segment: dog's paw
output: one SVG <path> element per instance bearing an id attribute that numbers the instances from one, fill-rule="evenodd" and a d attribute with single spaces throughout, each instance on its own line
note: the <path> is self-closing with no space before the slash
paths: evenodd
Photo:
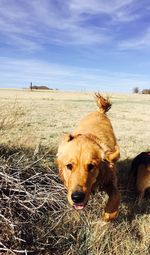
<path id="1" fill-rule="evenodd" d="M 102 219 L 105 221 L 111 221 L 117 218 L 118 216 L 118 211 L 116 211 L 112 213 L 106 213 L 106 212 L 103 214 Z"/>

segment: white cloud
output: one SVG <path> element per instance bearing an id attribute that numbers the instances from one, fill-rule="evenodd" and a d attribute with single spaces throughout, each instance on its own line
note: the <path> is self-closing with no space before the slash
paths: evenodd
<path id="1" fill-rule="evenodd" d="M 119 43 L 120 50 L 121 49 L 127 49 L 125 50 L 132 49 L 130 50 L 142 49 L 148 47 L 149 47 L 150 43 L 150 28 L 149 28 L 145 31 L 144 32 L 141 36 L 133 39 L 124 40 Z"/>
<path id="2" fill-rule="evenodd" d="M 80 24 L 80 18 L 74 15 L 74 13 L 70 11 L 66 4 L 66 16 L 64 10 L 58 11 L 56 6 L 52 5 L 51 1 L 46 0 L 41 2 L 37 0 L 36 1 L 32 0 L 33 1 L 26 1 L 26 8 L 18 4 L 13 4 L 9 7 L 8 1 L 4 2 L 0 10 L 0 31 L 4 37 L 9 38 L 17 46 L 24 47 L 24 46 L 28 40 L 34 45 L 37 50 L 37 44 L 41 45 L 44 40 L 48 43 L 53 43 L 60 42 L 68 44 L 83 44 L 87 45 L 93 43 L 98 43 L 100 44 L 108 40 L 109 38 L 104 32 L 99 29 L 86 27 Z M 18 40 L 15 39 L 18 38 Z"/>
<path id="3" fill-rule="evenodd" d="M 93 0 L 91 3 L 91 0 L 81 0 L 83 1 L 77 0 L 71 0 L 70 2 L 69 0 L 71 10 L 72 10 L 79 14 L 86 13 L 86 12 L 90 14 L 99 14 L 103 13 L 109 15 L 115 19 L 116 19 L 119 21 L 125 21 L 133 19 L 133 13 L 130 17 L 130 11 L 132 8 L 132 4 L 136 3 L 136 0 L 121 0 L 123 1 L 117 0 L 112 0 L 108 2 L 109 1 L 104 0 L 98 1 L 100 0 Z M 134 18 L 139 16 L 135 15 Z"/>
<path id="4" fill-rule="evenodd" d="M 50 0 L 42 0 L 44 1 L 36 0 L 17 1 L 11 0 L 11 5 L 9 0 L 1 1 L 0 16 L 0 31 L 3 37 L 9 38 L 16 47 L 22 48 L 27 43 L 32 45 L 32 50 L 42 47 L 44 40 L 47 44 L 56 43 L 83 45 L 111 43 L 115 36 L 113 28 L 111 26 L 120 22 L 128 22 L 139 17 L 138 14 L 134 14 L 132 10 L 132 6 L 137 0 L 114 0 L 110 1 L 100 0 L 81 0 L 67 0 L 54 4 L 54 2 Z M 110 17 L 104 26 L 99 24 L 99 26 L 88 22 L 88 19 L 93 17 L 93 15 L 99 15 L 101 18 L 101 14 L 107 15 Z"/>

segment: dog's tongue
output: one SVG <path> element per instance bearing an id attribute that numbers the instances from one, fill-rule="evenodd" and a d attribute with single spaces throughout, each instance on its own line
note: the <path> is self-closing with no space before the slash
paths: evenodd
<path id="1" fill-rule="evenodd" d="M 82 210 L 84 207 L 84 205 L 82 204 L 74 204 L 73 207 L 77 210 Z"/>

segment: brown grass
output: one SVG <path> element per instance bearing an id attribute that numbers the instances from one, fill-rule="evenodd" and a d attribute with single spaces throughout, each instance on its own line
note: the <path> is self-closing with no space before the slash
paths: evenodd
<path id="1" fill-rule="evenodd" d="M 57 170 L 55 164 L 55 155 L 59 138 L 63 132 L 72 131 L 78 120 L 88 112 L 94 110 L 96 106 L 93 102 L 93 96 L 88 94 L 49 92 L 9 91 L 2 90 L 0 94 L 0 108 L 2 124 L 0 130 L 1 137 L 0 154 L 0 181 L 1 189 L 0 194 L 1 198 L 0 213 L 0 254 L 5 254 L 68 255 L 99 255 L 103 254 L 110 255 L 131 255 L 129 254 L 145 255 L 150 253 L 150 211 L 149 198 L 145 199 L 139 208 L 134 193 L 132 182 L 128 182 L 128 173 L 132 159 L 135 155 L 143 150 L 149 149 L 149 115 L 148 111 L 150 104 L 146 95 L 111 95 L 113 106 L 109 114 L 113 124 L 121 149 L 122 155 L 117 167 L 120 191 L 122 195 L 120 209 L 120 214 L 117 220 L 111 223 L 106 223 L 102 221 L 100 217 L 107 199 L 106 194 L 97 193 L 92 198 L 84 211 L 79 212 L 69 207 L 67 203 L 64 188 L 57 175 Z"/>

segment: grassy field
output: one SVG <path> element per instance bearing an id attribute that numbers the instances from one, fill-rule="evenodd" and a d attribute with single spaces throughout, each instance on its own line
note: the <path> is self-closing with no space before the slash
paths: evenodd
<path id="1" fill-rule="evenodd" d="M 65 190 L 57 175 L 57 169 L 55 163 L 55 156 L 57 149 L 58 143 L 63 133 L 71 132 L 81 118 L 90 112 L 96 109 L 93 95 L 89 93 L 70 93 L 55 91 L 1 90 L 0 91 L 0 181 L 1 189 L 0 194 L 1 198 L 0 227 L 0 254 L 4 254 L 67 255 L 99 255 L 103 254 L 108 255 L 145 255 L 150 253 L 150 202 L 149 197 L 145 199 L 139 208 L 134 193 L 134 188 L 131 182 L 128 181 L 128 173 L 132 159 L 140 152 L 146 150 L 150 150 L 150 119 L 149 115 L 150 101 L 149 95 L 132 94 L 134 95 L 108 94 L 113 104 L 112 108 L 109 112 L 108 115 L 112 122 L 117 139 L 121 149 L 121 157 L 117 167 L 119 186 L 121 193 L 121 197 L 120 214 L 117 220 L 111 223 L 106 223 L 101 220 L 101 214 L 107 199 L 106 194 L 101 194 L 97 193 L 91 199 L 85 210 L 80 213 L 69 207 L 66 200 Z"/>

